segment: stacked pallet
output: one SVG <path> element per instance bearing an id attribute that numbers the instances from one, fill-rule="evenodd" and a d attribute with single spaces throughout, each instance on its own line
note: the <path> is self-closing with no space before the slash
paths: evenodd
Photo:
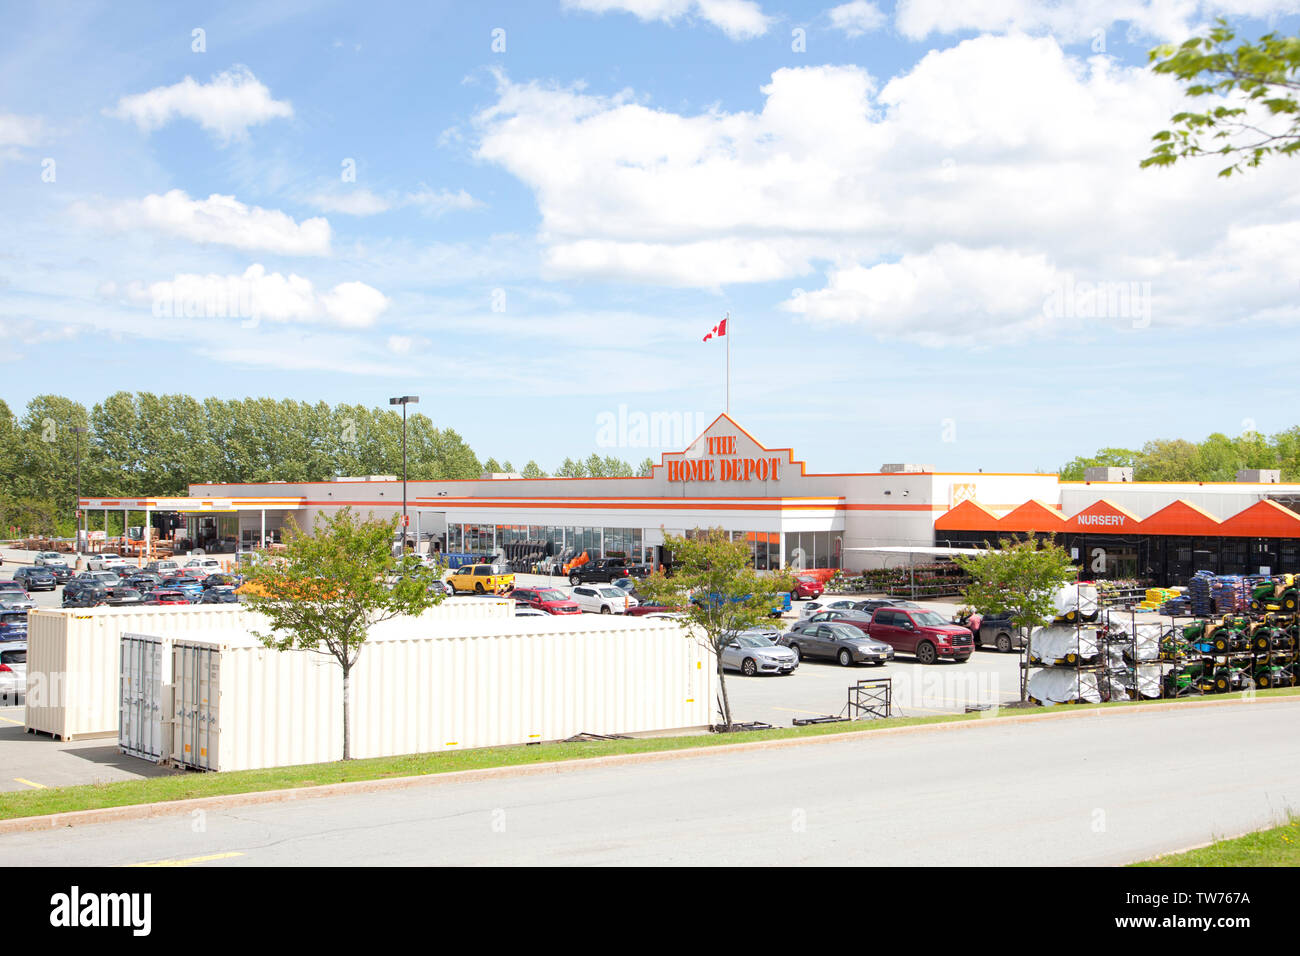
<path id="1" fill-rule="evenodd" d="M 1240 575 L 1223 575 L 1212 578 L 1210 582 L 1210 592 L 1215 612 L 1220 614 L 1240 612 L 1246 610 L 1249 604 L 1250 595 L 1245 578 Z"/>
<path id="2" fill-rule="evenodd" d="M 1210 592 L 1210 586 L 1215 576 L 1211 571 L 1198 571 L 1189 582 L 1187 592 L 1190 603 L 1190 610 L 1193 615 L 1202 616 L 1211 616 L 1214 612 L 1213 603 Z"/>

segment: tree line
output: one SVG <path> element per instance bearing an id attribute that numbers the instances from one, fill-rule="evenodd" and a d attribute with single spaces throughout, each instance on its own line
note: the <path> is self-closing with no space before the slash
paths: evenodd
<path id="1" fill-rule="evenodd" d="M 34 397 L 18 415 L 0 398 L 0 536 L 14 526 L 31 533 L 72 535 L 79 460 L 82 497 L 185 496 L 191 483 L 304 482 L 376 474 L 402 474 L 402 416 L 395 409 L 266 398 L 224 399 L 121 391 L 90 407 L 54 393 Z M 454 428 L 438 428 L 428 416 L 417 412 L 407 419 L 407 475 L 413 480 L 478 479 L 483 472 L 514 471 L 509 462 L 481 461 Z M 635 474 L 627 462 L 594 454 L 584 462 L 565 459 L 555 476 L 598 477 Z M 523 469 L 523 477 L 548 477 L 534 461 Z"/>
<path id="2" fill-rule="evenodd" d="M 1149 441 L 1139 449 L 1101 448 L 1092 456 L 1076 457 L 1060 469 L 1061 480 L 1082 481 L 1086 468 L 1103 466 L 1132 467 L 1134 481 L 1162 481 L 1167 482 L 1200 481 L 1229 482 L 1235 480 L 1237 471 L 1245 469 L 1279 469 L 1282 482 L 1300 481 L 1300 425 L 1267 437 L 1255 431 L 1248 431 L 1235 438 L 1217 432 L 1200 442 L 1177 439 L 1160 439 Z"/>

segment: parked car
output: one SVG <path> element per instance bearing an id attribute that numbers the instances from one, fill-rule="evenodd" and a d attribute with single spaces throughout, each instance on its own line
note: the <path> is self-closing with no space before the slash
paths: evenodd
<path id="1" fill-rule="evenodd" d="M 790 594 L 791 600 L 806 599 L 813 599 L 821 596 L 824 591 L 824 584 L 817 579 L 809 576 L 796 576 Z"/>
<path id="2" fill-rule="evenodd" d="M 220 586 L 204 590 L 198 603 L 205 604 L 220 604 L 239 603 L 239 598 L 234 587 Z"/>
<path id="3" fill-rule="evenodd" d="M 182 574 L 177 574 L 173 576 L 164 577 L 159 589 L 166 590 L 176 590 L 182 592 L 190 603 L 196 603 L 202 598 L 203 590 L 202 583 L 192 577 Z"/>
<path id="4" fill-rule="evenodd" d="M 638 603 L 629 607 L 626 613 L 632 616 L 660 616 L 665 615 L 680 616 L 682 608 L 656 603 L 639 595 L 635 592 L 631 592 L 633 597 L 637 598 Z"/>
<path id="5" fill-rule="evenodd" d="M 201 582 L 202 586 L 205 590 L 214 587 L 226 587 L 237 588 L 243 584 L 245 579 L 241 576 L 223 572 L 209 574 L 203 578 Z M 441 589 L 442 582 L 436 582 Z"/>
<path id="6" fill-rule="evenodd" d="M 48 562 L 40 567 L 50 572 L 53 576 L 57 585 L 64 585 L 70 580 L 73 574 L 72 570 L 67 564 L 52 562 Z"/>
<path id="7" fill-rule="evenodd" d="M 67 565 L 66 557 L 58 552 L 50 551 L 38 552 L 33 560 L 34 566 L 45 566 L 54 563 Z"/>
<path id="8" fill-rule="evenodd" d="M 62 597 L 62 608 L 86 608 L 104 605 L 111 593 L 97 582 L 84 582 L 78 586 L 75 580 L 64 589 Z"/>
<path id="9" fill-rule="evenodd" d="M 942 657 L 965 663 L 970 658 L 974 648 L 973 636 L 967 628 L 952 624 L 936 612 L 893 607 L 876 609 L 868 628 L 870 636 L 891 645 L 896 651 L 913 655 L 922 664 L 934 664 Z"/>
<path id="10" fill-rule="evenodd" d="M 180 562 L 174 559 L 160 559 L 150 562 L 145 568 L 145 570 L 162 576 L 174 575 L 181 567 Z"/>
<path id="11" fill-rule="evenodd" d="M 778 643 L 780 638 L 785 632 L 781 627 L 774 625 L 760 625 L 738 632 L 743 636 L 760 636 L 766 639 L 773 644 Z"/>
<path id="12" fill-rule="evenodd" d="M 35 591 L 54 591 L 57 585 L 56 578 L 51 571 L 43 567 L 28 566 L 18 568 L 14 571 L 13 580 L 19 582 L 28 593 Z"/>
<path id="13" fill-rule="evenodd" d="M 490 593 L 501 594 L 507 593 L 514 588 L 514 575 L 506 570 L 503 566 L 495 564 L 476 564 L 462 567 L 452 572 L 445 582 L 453 594 L 464 591 L 480 594 Z"/>
<path id="14" fill-rule="evenodd" d="M 894 649 L 889 645 L 870 636 L 851 624 L 833 620 L 817 621 L 800 621 L 780 638 L 781 644 L 789 648 L 800 658 L 837 660 L 843 667 L 861 663 L 885 664 L 894 657 Z"/>
<path id="15" fill-rule="evenodd" d="M 145 604 L 145 598 L 141 591 L 123 586 L 116 589 L 106 597 L 105 602 L 108 606 L 133 606 Z"/>
<path id="16" fill-rule="evenodd" d="M 799 655 L 789 648 L 773 644 L 764 636 L 740 633 L 722 647 L 721 662 L 724 668 L 739 671 L 746 676 L 755 676 L 762 673 L 789 675 L 799 666 Z"/>
<path id="17" fill-rule="evenodd" d="M 26 659 L 27 649 L 26 640 L 0 646 L 0 703 L 15 704 L 25 696 L 26 684 Z"/>
<path id="18" fill-rule="evenodd" d="M 156 589 L 162 582 L 162 576 L 152 572 L 141 571 L 130 575 L 124 582 L 127 587 L 144 592 Z"/>
<path id="19" fill-rule="evenodd" d="M 93 582 L 110 591 L 123 586 L 123 579 L 113 570 L 88 570 L 78 574 L 69 580 L 69 586 L 80 581 Z"/>
<path id="20" fill-rule="evenodd" d="M 870 614 L 880 607 L 899 607 L 917 611 L 926 610 L 922 606 L 910 601 L 902 599 L 878 598 L 859 600 L 853 604 L 854 610 L 860 611 Z"/>
<path id="21" fill-rule="evenodd" d="M 532 607 L 520 605 L 515 608 L 515 617 L 546 617 L 550 616 L 548 612 L 542 611 Z"/>
<path id="22" fill-rule="evenodd" d="M 186 605 L 190 603 L 187 598 L 181 591 L 173 589 L 157 589 L 145 595 L 145 604 L 150 606 L 165 605 Z"/>
<path id="23" fill-rule="evenodd" d="M 26 611 L 2 610 L 0 614 L 0 641 L 8 642 L 18 640 L 26 640 L 28 632 L 28 616 Z"/>
<path id="24" fill-rule="evenodd" d="M 627 578 L 630 574 L 630 566 L 626 559 L 618 558 L 600 558 L 572 568 L 569 573 L 569 580 L 571 585 L 602 583 L 610 583 L 619 578 Z"/>
<path id="25" fill-rule="evenodd" d="M 221 561 L 215 558 L 209 557 L 194 557 L 185 562 L 180 569 L 186 573 L 190 573 L 192 569 L 202 570 L 207 575 L 221 572 L 223 570 Z"/>
<path id="26" fill-rule="evenodd" d="M 36 604 L 29 596 L 26 590 L 20 582 L 10 580 L 0 581 L 0 608 L 11 610 L 18 610 L 25 611 L 34 608 Z"/>
<path id="27" fill-rule="evenodd" d="M 622 614 L 637 603 L 635 598 L 624 591 L 609 584 L 576 585 L 572 590 L 572 599 L 578 604 L 582 611 L 609 614 L 613 613 Z"/>
<path id="28" fill-rule="evenodd" d="M 853 599 L 839 598 L 832 596 L 813 601 L 809 601 L 800 606 L 800 619 L 805 620 L 825 610 L 852 610 L 856 603 Z"/>
<path id="29" fill-rule="evenodd" d="M 582 609 L 578 603 L 557 588 L 515 588 L 510 595 L 516 602 L 517 609 L 530 608 L 545 614 L 579 614 Z"/>
<path id="30" fill-rule="evenodd" d="M 952 621 L 953 624 L 965 627 L 972 632 L 976 649 L 986 646 L 994 647 L 1001 652 L 1008 652 L 1023 647 L 1024 641 L 1021 630 L 1014 625 L 1009 614 L 983 615 L 977 612 L 958 612 Z"/>

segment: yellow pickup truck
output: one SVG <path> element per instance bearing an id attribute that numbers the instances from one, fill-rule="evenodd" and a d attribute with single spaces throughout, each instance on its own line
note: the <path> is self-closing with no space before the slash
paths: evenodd
<path id="1" fill-rule="evenodd" d="M 514 589 L 514 575 L 503 570 L 502 566 L 489 564 L 477 564 L 462 567 L 452 572 L 445 582 L 451 594 L 462 591 L 478 593 L 489 593 L 504 594 Z"/>

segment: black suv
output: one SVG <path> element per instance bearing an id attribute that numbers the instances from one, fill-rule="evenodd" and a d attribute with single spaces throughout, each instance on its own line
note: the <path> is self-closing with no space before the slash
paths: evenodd
<path id="1" fill-rule="evenodd" d="M 57 582 L 53 573 L 48 568 L 31 566 L 17 568 L 13 574 L 13 579 L 21 584 L 28 593 L 35 591 L 46 590 L 51 591 L 55 590 Z"/>
<path id="2" fill-rule="evenodd" d="M 627 578 L 631 572 L 626 559 L 616 558 L 610 559 L 598 559 L 570 569 L 569 576 L 570 584 L 575 586 L 587 583 L 608 583 L 620 578 Z"/>
<path id="3" fill-rule="evenodd" d="M 96 606 L 105 603 L 110 592 L 100 581 L 92 578 L 74 578 L 65 586 L 62 597 L 62 606 L 75 608 Z"/>

